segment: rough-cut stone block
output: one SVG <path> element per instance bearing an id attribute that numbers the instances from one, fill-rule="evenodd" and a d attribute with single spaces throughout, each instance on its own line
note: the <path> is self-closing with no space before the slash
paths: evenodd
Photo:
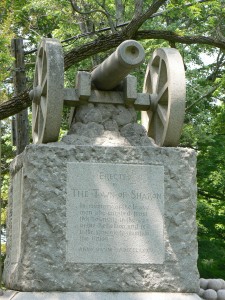
<path id="1" fill-rule="evenodd" d="M 113 147 L 91 146 L 75 146 L 62 143 L 54 143 L 45 145 L 29 145 L 23 153 L 14 160 L 11 166 L 13 181 L 22 182 L 21 190 L 13 184 L 11 188 L 11 196 L 9 201 L 7 253 L 4 271 L 4 280 L 7 288 L 23 291 L 69 291 L 83 292 L 87 291 L 100 292 L 118 291 L 123 292 L 146 292 L 195 293 L 199 292 L 199 281 L 196 263 L 197 259 L 196 225 L 195 221 L 196 203 L 196 182 L 195 155 L 194 151 L 187 149 L 151 147 Z M 67 168 L 70 163 L 106 164 L 125 165 L 147 166 L 164 167 L 164 192 L 163 241 L 165 256 L 164 261 L 140 263 L 94 263 L 70 262 L 66 258 L 68 244 L 67 233 L 68 228 L 67 195 Z M 14 217 L 20 218 L 20 226 L 19 235 L 16 245 L 12 240 L 15 234 L 12 230 Z M 141 187 L 143 179 L 140 175 L 132 175 Z M 79 178 L 74 170 L 72 174 L 74 182 L 79 182 Z M 15 260 L 15 251 L 12 247 L 17 247 L 18 255 Z M 93 181 L 97 179 L 93 175 Z M 16 211 L 20 206 L 20 212 Z"/>

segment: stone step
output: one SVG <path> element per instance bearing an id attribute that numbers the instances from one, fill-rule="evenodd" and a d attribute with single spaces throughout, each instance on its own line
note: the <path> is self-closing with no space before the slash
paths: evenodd
<path id="1" fill-rule="evenodd" d="M 47 299 L 48 300 L 198 300 L 202 299 L 197 295 L 195 294 L 185 293 L 159 293 L 144 292 L 146 293 L 140 292 L 21 292 L 9 290 L 4 292 L 4 293 L 0 298 L 2 300 L 43 300 Z"/>

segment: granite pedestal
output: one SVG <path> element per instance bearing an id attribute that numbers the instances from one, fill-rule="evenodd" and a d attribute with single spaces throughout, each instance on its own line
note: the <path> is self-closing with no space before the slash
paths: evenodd
<path id="1" fill-rule="evenodd" d="M 196 161 L 195 152 L 189 149 L 177 148 L 144 147 L 128 146 L 124 147 L 82 146 L 68 145 L 62 142 L 43 145 L 31 145 L 19 156 L 14 160 L 11 166 L 12 182 L 8 218 L 7 254 L 4 271 L 4 280 L 7 288 L 24 292 L 74 292 L 74 299 L 88 299 L 89 295 L 76 292 L 111 292 L 104 298 L 104 293 L 94 293 L 94 299 L 133 299 L 132 293 L 110 293 L 113 292 L 147 292 L 147 294 L 135 294 L 137 299 L 198 299 L 195 294 L 199 289 L 199 280 L 197 267 L 196 214 Z M 60 296 L 56 299 L 70 299 L 69 293 L 67 298 Z M 31 299 L 54 299 L 37 297 Z M 21 299 L 19 293 L 15 298 Z M 170 298 L 172 292 L 176 296 Z"/>

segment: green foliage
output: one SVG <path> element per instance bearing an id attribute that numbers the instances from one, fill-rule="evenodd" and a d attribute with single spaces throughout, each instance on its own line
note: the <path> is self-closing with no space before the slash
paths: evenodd
<path id="1" fill-rule="evenodd" d="M 11 134 L 9 125 L 9 121 L 1 121 L 1 135 L 2 133 L 1 140 L 1 233 L 5 232 L 6 224 L 6 215 L 8 198 L 9 184 L 9 165 L 15 155 L 11 143 Z M 4 239 L 2 239 L 1 244 L 1 259 L 3 263 L 6 253 L 6 245 L 4 241 Z"/>
<path id="2" fill-rule="evenodd" d="M 198 266 L 201 276 L 205 278 L 221 278 L 225 279 L 224 268 L 225 270 L 225 251 L 224 253 L 225 245 L 225 211 L 224 202 L 220 200 L 216 199 L 211 199 L 199 198 L 198 205 L 198 232 L 199 254 L 200 258 L 198 264 Z"/>
<path id="3" fill-rule="evenodd" d="M 1 104 L 2 100 L 6 100 L 7 96 L 2 83 L 5 80 L 10 76 L 10 66 L 12 63 L 12 58 L 10 52 L 10 41 L 13 36 L 13 34 L 10 26 L 12 21 L 12 15 L 9 9 L 8 1 L 4 0 L 0 2 L 0 25 L 1 23 L 0 32 L 0 71 L 1 69 L 0 76 L 0 102 Z"/>
<path id="4" fill-rule="evenodd" d="M 208 102 L 202 105 L 206 106 L 203 111 L 196 114 L 192 121 L 185 125 L 182 141 L 185 144 L 193 147 L 197 150 L 198 189 L 199 193 L 197 214 L 198 226 L 199 258 L 198 265 L 201 277 L 210 278 L 225 278 L 225 255 L 224 251 L 225 247 L 225 206 L 224 202 L 225 198 L 225 150 L 225 132 L 223 124 L 225 119 L 225 104 L 216 105 L 210 106 Z M 195 110 L 199 109 L 196 106 Z"/>

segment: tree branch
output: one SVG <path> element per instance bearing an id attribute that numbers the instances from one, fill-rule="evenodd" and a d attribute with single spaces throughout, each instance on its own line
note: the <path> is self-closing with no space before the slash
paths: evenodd
<path id="1" fill-rule="evenodd" d="M 105 2 L 101 4 L 98 0 L 95 0 L 98 5 L 104 10 L 106 18 L 107 18 L 109 26 L 110 26 L 112 32 L 115 33 L 116 31 L 114 23 L 110 13 L 109 12 L 106 7 Z"/>
<path id="2" fill-rule="evenodd" d="M 105 36 L 100 36 L 95 40 L 85 44 L 72 50 L 65 55 L 65 68 L 66 70 L 72 65 L 97 53 L 108 50 L 115 47 L 128 38 L 121 33 L 117 32 L 117 33 Z M 146 39 L 163 39 L 168 41 L 177 42 L 184 44 L 202 44 L 209 45 L 220 48 L 225 50 L 225 42 L 223 42 L 214 38 L 202 36 L 181 36 L 175 33 L 170 31 L 150 30 L 146 30 L 144 31 L 138 31 L 137 33 L 130 37 L 131 38 L 139 40 Z"/>
<path id="3" fill-rule="evenodd" d="M 87 12 L 82 12 L 81 10 L 75 2 L 74 0 L 70 0 L 71 5 L 73 10 L 79 14 L 83 15 L 87 15 L 98 12 L 102 13 L 107 16 L 106 12 L 102 10 L 97 9 L 91 10 Z"/>
<path id="4" fill-rule="evenodd" d="M 186 108 L 186 112 L 190 110 L 190 108 L 197 104 L 199 102 L 203 100 L 204 98 L 211 97 L 212 95 L 216 90 L 219 86 L 219 84 L 215 85 L 217 86 L 210 87 L 212 88 L 210 90 L 195 101 L 188 107 Z"/>
<path id="5" fill-rule="evenodd" d="M 162 5 L 166 3 L 167 0 L 157 0 L 153 2 L 153 3 L 146 12 L 139 15 L 133 18 L 129 24 L 128 23 L 127 27 L 122 30 L 122 34 L 125 35 L 126 39 L 129 39 L 133 37 L 137 31 L 147 19 L 149 19 Z"/>
<path id="6" fill-rule="evenodd" d="M 114 33 L 110 35 L 101 36 L 94 40 L 74 49 L 73 49 L 64 56 L 65 71 L 73 65 L 95 54 L 117 47 L 120 43 L 129 38 L 140 40 L 145 39 L 162 39 L 166 40 L 170 42 L 178 42 L 184 44 L 203 44 L 208 45 L 219 48 L 225 51 L 225 41 L 210 37 L 200 36 L 182 36 L 170 31 L 161 30 L 147 30 L 137 31 L 140 27 L 147 19 L 152 17 L 160 6 L 164 4 L 167 0 L 157 0 L 151 5 L 147 11 L 138 17 L 133 19 L 122 31 Z M 10 116 L 17 113 L 32 104 L 29 98 L 28 90 L 16 97 L 14 97 L 1 105 L 0 106 L 0 120 L 1 120 Z M 198 2 L 207 2 L 205 1 L 200 1 Z"/>
<path id="7" fill-rule="evenodd" d="M 76 63 L 77 63 L 93 55 L 110 49 L 116 47 L 122 42 L 127 39 L 120 33 L 114 33 L 114 34 L 103 36 L 101 36 L 94 40 L 79 47 L 73 49 L 65 55 L 64 59 L 65 69 L 66 70 Z"/>
<path id="8" fill-rule="evenodd" d="M 207 81 L 208 80 L 215 82 L 215 81 L 218 76 L 219 69 L 220 69 L 224 62 L 225 54 L 225 53 L 224 53 L 220 50 L 217 57 L 217 60 L 215 68 L 211 74 L 207 77 Z"/>
<path id="9" fill-rule="evenodd" d="M 121 26 L 124 22 L 124 21 L 125 5 L 123 1 L 121 0 L 115 0 L 116 14 L 116 22 L 117 26 L 116 27 L 121 24 Z"/>
<path id="10" fill-rule="evenodd" d="M 178 34 L 171 31 L 157 30 L 144 30 L 142 31 L 138 31 L 136 35 L 133 37 L 137 39 L 137 40 L 148 39 L 163 39 L 168 41 L 177 42 L 183 44 L 201 44 L 208 45 L 219 48 L 225 50 L 225 41 L 220 40 L 216 38 L 201 36 L 182 36 Z"/>
<path id="11" fill-rule="evenodd" d="M 88 32 L 76 35 L 62 41 L 60 42 L 62 43 L 66 43 L 73 40 L 76 40 L 83 37 L 100 34 L 103 32 L 111 30 L 111 27 L 107 27 L 96 30 L 93 32 Z M 167 10 L 166 10 L 152 14 L 148 19 L 149 19 L 160 16 L 171 11 L 171 9 Z M 127 26 L 131 22 L 129 21 L 118 25 L 114 27 L 117 28 L 115 29 L 120 28 Z M 25 55 L 28 55 L 33 53 L 37 51 L 37 47 L 36 49 L 25 51 Z M 196 2 L 198 3 L 202 3 L 212 1 L 210 0 L 200 0 Z M 183 6 L 188 7 L 193 6 L 193 3 L 188 3 Z M 177 10 L 179 8 L 178 6 Z M 117 0 L 120 1 L 122 0 Z"/>
<path id="12" fill-rule="evenodd" d="M 32 103 L 31 99 L 29 97 L 29 90 L 27 90 L 22 93 L 21 92 L 18 96 L 14 96 L 9 100 L 5 102 L 3 102 L 0 106 L 0 120 L 4 119 L 15 114 L 16 114 L 21 111 L 30 106 Z"/>

